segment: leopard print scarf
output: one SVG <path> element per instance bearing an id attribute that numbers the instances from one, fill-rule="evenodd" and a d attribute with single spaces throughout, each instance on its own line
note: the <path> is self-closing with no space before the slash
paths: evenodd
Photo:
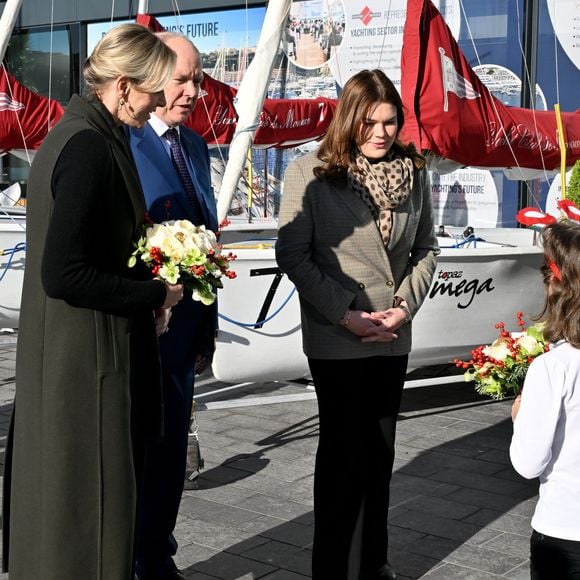
<path id="1" fill-rule="evenodd" d="M 379 229 L 383 242 L 387 246 L 390 239 L 392 227 L 392 210 L 405 202 L 408 198 L 412 189 L 414 171 L 412 159 L 389 152 L 384 160 L 371 164 L 365 156 L 359 153 L 356 158 L 356 163 L 359 171 L 348 170 L 348 184 L 368 207 Z"/>

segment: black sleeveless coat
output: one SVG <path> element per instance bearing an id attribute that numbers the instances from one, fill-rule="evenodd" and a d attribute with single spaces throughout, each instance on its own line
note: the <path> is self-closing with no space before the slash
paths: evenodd
<path id="1" fill-rule="evenodd" d="M 35 157 L 28 184 L 27 253 L 17 350 L 15 406 L 7 449 L 4 488 L 4 569 L 9 568 L 10 580 L 129 580 L 132 568 L 137 489 L 143 439 L 160 431 L 161 402 L 160 369 L 152 312 L 165 301 L 165 289 L 162 282 L 135 278 L 135 273 L 126 267 L 132 244 L 145 215 L 145 204 L 133 160 L 122 131 L 103 106 L 74 95 L 61 121 L 53 128 Z"/>

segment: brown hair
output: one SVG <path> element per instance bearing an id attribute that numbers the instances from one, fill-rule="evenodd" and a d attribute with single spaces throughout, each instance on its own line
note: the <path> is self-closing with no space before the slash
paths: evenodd
<path id="1" fill-rule="evenodd" d="M 318 158 L 325 164 L 314 171 L 318 178 L 325 177 L 332 180 L 343 180 L 348 169 L 356 170 L 357 141 L 363 120 L 377 103 L 389 103 L 396 107 L 397 114 L 397 139 L 393 145 L 394 151 L 402 155 L 411 157 L 416 167 L 420 168 L 425 166 L 425 160 L 416 150 L 413 144 L 404 145 L 398 138 L 404 123 L 403 103 L 400 96 L 391 80 L 379 69 L 363 70 L 351 77 L 344 86 L 332 121 L 318 151 Z"/>
<path id="2" fill-rule="evenodd" d="M 546 322 L 544 335 L 547 340 L 553 342 L 564 339 L 576 348 L 580 347 L 580 225 L 569 222 L 556 222 L 545 227 L 542 232 L 545 262 L 541 269 L 544 277 L 545 289 L 545 298 L 543 310 L 539 317 Z M 556 276 L 550 267 L 550 262 L 555 265 L 561 276 Z"/>

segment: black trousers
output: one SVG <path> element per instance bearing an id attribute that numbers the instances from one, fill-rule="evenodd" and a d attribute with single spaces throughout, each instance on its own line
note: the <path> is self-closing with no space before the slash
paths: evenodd
<path id="1" fill-rule="evenodd" d="M 531 573 L 531 580 L 576 580 L 580 579 L 580 541 L 574 541 L 555 538 L 538 533 L 534 530 L 530 539 Z"/>
<path id="2" fill-rule="evenodd" d="M 314 479 L 314 513 L 315 521 L 312 568 L 312 580 L 364 580 L 376 578 L 378 569 L 387 561 L 388 539 L 387 525 L 390 483 L 394 458 L 395 431 L 408 360 L 406 356 L 337 360 L 308 359 L 317 395 L 319 412 L 319 442 L 316 457 Z"/>
<path id="3" fill-rule="evenodd" d="M 164 433 L 161 439 L 149 442 L 146 446 L 144 468 L 142 479 L 137 532 L 137 558 L 136 572 L 141 576 L 161 576 L 175 568 L 172 558 L 177 550 L 177 543 L 173 535 L 184 485 L 189 427 L 194 387 L 194 372 L 192 367 L 185 365 L 180 369 L 162 369 L 163 393 Z"/>

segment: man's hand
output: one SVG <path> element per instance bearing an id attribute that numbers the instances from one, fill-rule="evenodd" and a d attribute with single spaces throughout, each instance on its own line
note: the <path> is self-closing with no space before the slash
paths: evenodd
<path id="1" fill-rule="evenodd" d="M 154 311 L 154 315 L 156 334 L 158 338 L 160 336 L 168 331 L 168 326 L 170 318 L 172 313 L 170 308 L 160 308 Z"/>
<path id="2" fill-rule="evenodd" d="M 206 371 L 209 367 L 211 363 L 210 359 L 204 355 L 198 354 L 196 359 L 195 368 L 195 375 L 199 375 Z"/>

